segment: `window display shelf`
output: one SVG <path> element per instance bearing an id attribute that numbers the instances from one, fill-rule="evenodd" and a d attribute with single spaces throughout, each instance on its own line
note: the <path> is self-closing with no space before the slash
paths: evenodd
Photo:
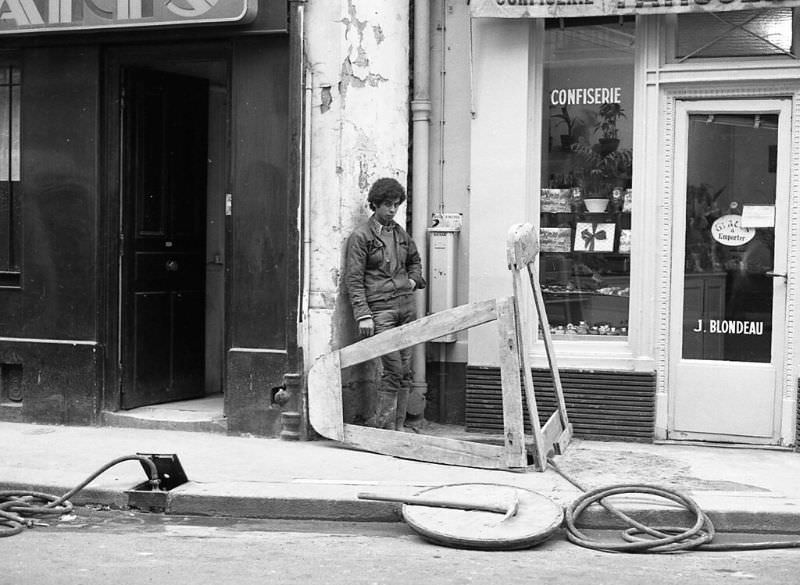
<path id="1" fill-rule="evenodd" d="M 602 340 L 624 338 L 628 332 L 630 281 L 631 217 L 631 190 L 616 193 L 614 197 L 582 197 L 580 189 L 542 189 L 540 203 L 540 259 L 539 274 L 551 332 L 558 339 Z"/>

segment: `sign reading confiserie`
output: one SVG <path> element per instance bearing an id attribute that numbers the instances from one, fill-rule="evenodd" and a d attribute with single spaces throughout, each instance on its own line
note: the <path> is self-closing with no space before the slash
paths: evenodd
<path id="1" fill-rule="evenodd" d="M 581 87 L 579 88 L 559 88 L 553 89 L 550 93 L 550 105 L 555 106 L 582 105 L 589 105 L 609 103 L 621 103 L 621 87 L 603 87 L 585 88 Z"/>

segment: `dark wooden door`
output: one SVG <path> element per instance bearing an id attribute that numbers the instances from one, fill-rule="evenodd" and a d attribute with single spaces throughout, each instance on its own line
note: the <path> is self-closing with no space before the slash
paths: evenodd
<path id="1" fill-rule="evenodd" d="M 197 397 L 204 395 L 204 298 L 206 181 L 208 130 L 208 81 L 154 70 L 126 70 L 123 100 L 123 148 L 122 287 L 122 409 Z"/>

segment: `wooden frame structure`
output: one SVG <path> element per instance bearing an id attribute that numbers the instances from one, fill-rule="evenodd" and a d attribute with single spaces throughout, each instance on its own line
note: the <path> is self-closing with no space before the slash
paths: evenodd
<path id="1" fill-rule="evenodd" d="M 532 224 L 519 224 L 510 228 L 507 246 L 508 262 L 514 286 L 514 296 L 471 303 L 436 313 L 397 328 L 386 331 L 320 357 L 308 372 L 308 399 L 310 424 L 322 436 L 362 449 L 403 458 L 439 463 L 493 469 L 523 469 L 529 466 L 523 422 L 522 384 L 524 385 L 533 436 L 532 462 L 537 470 L 544 471 L 549 451 L 562 452 L 572 438 L 539 283 L 532 268 L 538 254 L 538 240 Z M 377 358 L 385 354 L 496 320 L 501 374 L 504 429 L 504 445 L 497 445 L 366 427 L 343 423 L 341 369 Z M 558 407 L 544 426 L 540 426 L 533 385 L 527 339 L 531 331 L 520 299 L 525 293 L 522 271 L 527 271 L 536 309 L 544 332 L 545 345 L 556 392 Z"/>
<path id="2" fill-rule="evenodd" d="M 518 316 L 516 320 L 520 360 L 522 365 L 525 393 L 533 437 L 534 463 L 539 470 L 545 470 L 547 456 L 551 449 L 558 454 L 564 452 L 572 437 L 572 427 L 569 422 L 544 300 L 535 265 L 538 257 L 539 249 L 536 227 L 529 223 L 513 225 L 509 230 L 507 242 L 507 262 L 512 275 L 515 309 Z M 522 298 L 527 296 L 528 290 L 533 296 L 533 301 L 538 317 L 550 370 L 553 381 L 557 407 L 542 427 L 540 425 L 532 377 L 532 367 L 529 348 L 530 336 L 532 330 Z M 529 288 L 526 288 L 522 272 L 527 272 Z"/>

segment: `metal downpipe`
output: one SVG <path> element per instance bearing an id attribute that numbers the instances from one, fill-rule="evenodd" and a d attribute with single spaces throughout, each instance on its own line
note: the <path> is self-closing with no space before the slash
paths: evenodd
<path id="1" fill-rule="evenodd" d="M 429 142 L 431 113 L 430 84 L 430 0 L 414 0 L 413 56 L 413 95 L 411 103 L 412 129 L 412 236 L 424 261 L 427 261 L 427 223 L 429 192 Z M 408 413 L 415 416 L 424 414 L 425 402 L 424 398 L 427 392 L 426 373 L 426 344 L 419 344 L 413 348 L 412 358 L 414 377 L 412 383 L 412 390 L 408 405 Z M 425 291 L 416 292 L 416 305 L 418 317 L 425 316 L 427 312 L 427 299 Z"/>

